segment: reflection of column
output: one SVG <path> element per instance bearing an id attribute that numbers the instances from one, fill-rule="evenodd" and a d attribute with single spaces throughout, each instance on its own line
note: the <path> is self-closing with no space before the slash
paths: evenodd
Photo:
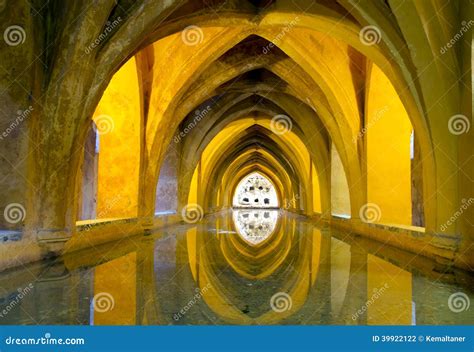
<path id="1" fill-rule="evenodd" d="M 137 265 L 137 253 L 133 252 L 96 267 L 94 273 L 94 325 L 132 325 L 136 323 L 136 293 L 137 287 L 136 283 Z"/>
<path id="2" fill-rule="evenodd" d="M 0 280 L 0 325 L 7 324 L 68 324 L 67 315 L 57 313 L 67 310 L 70 305 L 68 292 L 73 288 L 69 273 L 61 261 L 51 266 L 43 263 L 39 263 L 32 265 L 25 269 L 18 268 L 9 272 L 4 272 Z"/>
<path id="3" fill-rule="evenodd" d="M 337 319 L 341 311 L 348 287 L 351 263 L 351 249 L 350 245 L 334 238 L 331 238 L 331 297 L 331 314 L 333 318 Z"/>
<path id="4" fill-rule="evenodd" d="M 310 263 L 311 267 L 311 286 L 307 295 L 306 301 L 302 309 L 291 316 L 291 321 L 300 322 L 304 324 L 315 324 L 328 323 L 328 318 L 331 314 L 330 298 L 331 290 L 331 267 L 330 263 L 331 243 L 331 238 L 330 234 L 326 229 L 320 230 L 312 227 L 303 231 L 312 231 L 313 250 Z M 319 250 L 315 249 L 319 246 Z"/>
<path id="5" fill-rule="evenodd" d="M 204 245 L 203 241 L 207 230 L 201 226 L 197 226 L 186 233 L 177 236 L 176 257 L 176 266 L 169 274 L 173 276 L 169 281 L 175 285 L 172 294 L 171 300 L 172 304 L 168 310 L 169 314 L 168 323 L 181 324 L 205 324 L 215 320 L 208 308 L 201 294 L 204 290 L 199 289 L 198 278 L 200 274 L 200 253 Z"/>
<path id="6" fill-rule="evenodd" d="M 368 272 L 367 277 L 367 323 L 370 325 L 410 325 L 412 321 L 412 274 L 394 265 L 375 256 L 369 254 L 367 260 L 367 268 Z"/>
<path id="7" fill-rule="evenodd" d="M 189 275 L 189 270 L 184 266 L 188 265 L 186 242 L 186 233 L 178 233 L 174 236 L 169 236 L 155 242 L 155 269 L 154 274 L 156 294 L 156 298 L 159 304 L 158 316 L 159 324 L 176 324 L 174 316 L 182 307 L 181 299 L 183 290 L 189 280 L 183 277 L 184 272 Z M 192 236 L 188 230 L 187 235 Z"/>
<path id="8" fill-rule="evenodd" d="M 467 294 L 472 305 L 474 301 L 474 296 L 470 293 L 472 289 L 472 278 L 467 272 L 461 273 L 456 271 L 451 274 L 441 274 L 429 277 L 419 276 L 413 282 L 413 299 L 414 303 L 413 312 L 412 323 L 418 325 L 442 325 L 447 324 L 468 325 L 472 325 L 472 307 L 460 304 L 457 306 L 449 304 L 451 295 L 454 303 L 457 297 L 458 303 L 467 302 L 462 298 L 461 293 Z M 458 311 L 450 308 L 460 308 L 464 306 L 470 310 Z M 437 270 L 433 266 L 432 271 Z"/>
<path id="9" fill-rule="evenodd" d="M 70 292 L 72 288 L 71 276 L 63 263 L 58 263 L 44 270 L 35 282 L 33 282 L 34 292 L 26 296 L 23 303 L 33 302 L 35 315 L 31 314 L 35 319 L 42 324 L 61 324 L 70 323 L 65 316 L 57 313 L 70 308 Z"/>
<path id="10" fill-rule="evenodd" d="M 322 229 L 320 260 L 318 278 L 316 282 L 316 288 L 318 293 L 318 297 L 322 297 L 325 299 L 320 299 L 321 302 L 324 302 L 324 305 L 320 311 L 320 316 L 325 317 L 330 316 L 331 312 L 331 306 L 330 301 L 326 298 L 331 296 L 331 235 L 328 229 Z"/>
<path id="11" fill-rule="evenodd" d="M 69 320 L 74 324 L 81 324 L 88 325 L 90 322 L 90 313 L 91 315 L 89 300 L 83 298 L 86 297 L 91 297 L 93 278 L 92 273 L 92 269 L 77 269 L 71 273 L 70 282 L 71 288 L 68 295 L 69 301 Z"/>
<path id="12" fill-rule="evenodd" d="M 361 310 L 366 303 L 367 299 L 367 253 L 358 246 L 351 245 L 351 250 L 350 275 L 346 294 L 341 314 L 337 322 L 338 324 L 345 325 L 350 325 L 354 324 L 359 325 L 365 325 L 367 320 L 366 311 Z"/>
<path id="13" fill-rule="evenodd" d="M 140 325 L 148 325 L 157 324 L 159 320 L 157 316 L 157 307 L 160 303 L 157 299 L 155 284 L 154 271 L 154 249 L 155 239 L 148 237 L 140 242 L 140 247 L 137 253 L 137 306 L 136 322 Z"/>
<path id="14" fill-rule="evenodd" d="M 447 305 L 448 297 L 446 293 L 445 287 L 440 287 L 434 284 L 429 278 L 419 276 L 416 280 L 413 280 L 413 301 L 417 303 L 415 309 L 416 315 L 412 321 L 417 325 L 427 325 L 435 323 L 438 324 L 450 324 L 456 321 L 453 319 L 446 319 L 448 314 L 453 314 L 449 309 Z M 439 307 L 444 307 L 444 309 L 439 309 Z"/>

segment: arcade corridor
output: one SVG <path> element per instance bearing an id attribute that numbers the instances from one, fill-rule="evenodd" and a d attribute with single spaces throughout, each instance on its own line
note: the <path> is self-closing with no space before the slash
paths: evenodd
<path id="1" fill-rule="evenodd" d="M 469 306 L 474 294 L 474 138 L 472 125 L 472 1 L 334 0 L 302 0 L 36 1 L 18 0 L 14 6 L 0 5 L 4 35 L 0 45 L 0 240 L 0 314 L 0 324 L 166 325 L 171 324 L 316 324 L 361 325 L 472 324 L 474 318 Z"/>

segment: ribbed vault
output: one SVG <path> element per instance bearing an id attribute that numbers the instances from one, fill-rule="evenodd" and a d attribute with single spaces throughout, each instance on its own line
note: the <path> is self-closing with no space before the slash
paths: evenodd
<path id="1" fill-rule="evenodd" d="M 27 163 L 23 184 L 5 188 L 5 199 L 14 199 L 20 190 L 29 215 L 23 224 L 28 237 L 50 246 L 52 251 L 77 243 L 79 213 L 87 199 L 84 189 L 86 163 L 108 160 L 110 173 L 107 183 L 99 180 L 96 219 L 125 218 L 136 222 L 135 232 L 154 228 L 157 199 L 166 198 L 171 213 L 179 214 L 189 204 L 197 204 L 205 215 L 229 208 L 237 182 L 250 172 L 262 172 L 274 183 L 284 208 L 332 224 L 341 224 L 336 214 L 349 218 L 345 228 L 372 231 L 362 212 L 368 204 L 377 203 L 384 192 L 398 193 L 406 202 L 383 202 L 377 225 L 400 227 L 422 225 L 423 241 L 407 233 L 410 245 L 394 239 L 394 245 L 416 248 L 468 267 L 472 260 L 465 252 L 472 244 L 471 209 L 451 222 L 463 199 L 471 199 L 472 167 L 463 172 L 460 166 L 471 165 L 472 130 L 460 136 L 449 132 L 446 127 L 450 117 L 462 114 L 472 118 L 471 43 L 439 55 L 439 49 L 453 37 L 454 29 L 446 24 L 464 18 L 469 1 L 462 1 L 439 10 L 431 1 L 282 1 L 186 1 L 182 0 L 152 1 L 104 0 L 100 7 L 87 8 L 81 1 L 44 6 L 42 19 L 25 20 L 32 38 L 25 44 L 30 57 L 40 57 L 45 66 L 33 66 L 31 78 L 18 96 L 22 103 L 35 100 L 35 109 L 24 136 L 32 142 L 10 147 Z M 397 207 L 413 208 L 412 214 L 394 217 Z M 109 117 L 109 134 L 101 133 L 100 119 Z M 399 133 L 401 144 L 388 145 L 389 137 Z M 111 103 L 118 96 L 129 101 L 122 107 Z M 99 139 L 100 150 L 92 153 L 93 138 Z M 60 13 L 52 28 L 43 24 Z M 27 14 L 30 4 L 25 0 L 19 5 Z M 397 188 L 396 172 L 405 188 Z M 19 52 L 11 57 L 24 63 Z M 376 39 L 365 36 L 368 27 Z M 93 120 L 99 133 L 94 137 Z M 377 157 L 385 152 L 387 161 Z"/>

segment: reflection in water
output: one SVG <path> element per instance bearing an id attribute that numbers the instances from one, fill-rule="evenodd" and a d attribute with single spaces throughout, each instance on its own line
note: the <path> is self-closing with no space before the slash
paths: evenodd
<path id="1" fill-rule="evenodd" d="M 278 210 L 258 210 L 254 209 L 252 210 L 235 210 L 233 213 L 233 220 L 238 234 L 246 241 L 252 245 L 256 245 L 264 241 L 273 234 L 278 220 Z"/>
<path id="2" fill-rule="evenodd" d="M 473 310 L 451 310 L 449 300 L 454 295 L 473 300 L 473 274 L 441 267 L 438 263 L 358 237 L 354 237 L 328 228 L 318 228 L 298 217 L 282 212 L 271 234 L 255 246 L 241 239 L 244 235 L 233 233 L 234 221 L 248 227 L 244 214 L 255 214 L 249 211 L 208 220 L 204 225 L 175 228 L 172 233 L 158 233 L 153 236 L 139 236 L 93 249 L 71 254 L 53 261 L 32 264 L 28 267 L 0 274 L 0 324 L 92 324 L 96 325 L 133 324 L 333 324 L 347 325 L 414 324 L 473 324 Z M 258 231 L 256 236 L 250 235 L 253 241 L 261 238 Z"/>

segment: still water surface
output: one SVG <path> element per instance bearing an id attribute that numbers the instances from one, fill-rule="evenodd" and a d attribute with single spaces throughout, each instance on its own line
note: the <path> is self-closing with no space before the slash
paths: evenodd
<path id="1" fill-rule="evenodd" d="M 301 218 L 278 210 L 248 210 L 230 212 L 195 225 L 173 227 L 148 236 L 137 236 L 0 274 L 0 324 L 74 324 L 95 325 L 243 324 L 252 325 L 283 324 L 403 325 L 442 324 L 473 324 L 473 308 L 468 308 L 474 296 L 472 274 L 443 266 L 432 261 L 359 236 L 350 235 L 327 227 L 317 227 Z"/>

